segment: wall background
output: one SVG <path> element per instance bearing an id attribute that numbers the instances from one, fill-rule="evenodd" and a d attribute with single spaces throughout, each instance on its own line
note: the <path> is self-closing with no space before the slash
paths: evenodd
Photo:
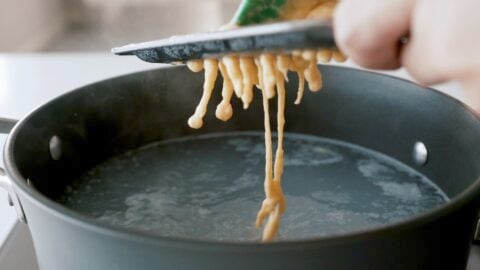
<path id="1" fill-rule="evenodd" d="M 42 52 L 65 51 L 108 51 L 112 47 L 134 42 L 138 42 L 162 38 L 177 34 L 184 34 L 194 32 L 215 30 L 223 24 L 229 21 L 241 0 L 21 0 L 13 1 L 3 1 L 0 11 L 0 52 Z"/>

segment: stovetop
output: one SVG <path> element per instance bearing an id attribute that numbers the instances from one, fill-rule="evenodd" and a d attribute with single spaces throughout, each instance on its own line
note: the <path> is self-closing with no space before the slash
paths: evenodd
<path id="1" fill-rule="evenodd" d="M 26 225 L 18 223 L 13 229 L 6 241 L 4 245 L 0 250 L 0 265 L 2 270 L 39 270 L 29 230 Z M 468 265 L 466 270 L 476 270 L 480 269 L 480 246 L 472 246 Z"/>

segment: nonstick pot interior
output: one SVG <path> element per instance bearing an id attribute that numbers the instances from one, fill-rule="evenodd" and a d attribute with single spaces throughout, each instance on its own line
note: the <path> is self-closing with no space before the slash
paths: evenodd
<path id="1" fill-rule="evenodd" d="M 422 88 L 412 83 L 379 74 L 332 66 L 321 66 L 325 88 L 319 93 L 307 92 L 300 107 L 293 105 L 297 84 L 296 76 L 290 76 L 287 92 L 286 131 L 321 136 L 353 143 L 388 155 L 412 167 L 432 180 L 453 200 L 421 217 L 423 221 L 413 220 L 380 230 L 354 234 L 328 240 L 317 239 L 296 243 L 246 246 L 198 243 L 186 241 L 178 242 L 100 225 L 67 209 L 54 201 L 62 194 L 65 187 L 95 165 L 113 156 L 155 141 L 195 134 L 230 131 L 263 130 L 263 113 L 258 90 L 249 110 L 242 110 L 239 101 L 234 102 L 234 117 L 228 122 L 222 122 L 214 118 L 215 105 L 219 102 L 221 81 L 217 82 L 217 87 L 202 129 L 193 131 L 186 123 L 201 95 L 202 75 L 192 73 L 184 67 L 172 67 L 132 74 L 89 85 L 64 95 L 39 108 L 19 123 L 10 134 L 5 153 L 7 170 L 14 181 L 24 204 L 39 258 L 46 265 L 58 252 L 58 240 L 47 237 L 45 227 L 61 226 L 57 234 L 71 237 L 77 241 L 75 249 L 94 258 L 96 269 L 101 266 L 113 269 L 107 258 L 121 258 L 128 249 L 153 270 L 156 263 L 163 262 L 166 268 L 189 269 L 195 265 L 205 269 L 224 269 L 229 261 L 239 261 L 231 269 L 265 269 L 292 266 L 307 267 L 316 266 L 328 269 L 350 269 L 357 266 L 373 269 L 420 269 L 424 266 L 456 265 L 459 270 L 465 262 L 478 207 L 480 163 L 480 129 L 478 118 L 460 103 L 436 91 Z M 416 142 L 423 142 L 429 155 L 426 163 L 419 167 L 411 156 Z M 69 254 L 71 260 L 56 264 L 50 261 L 51 269 L 70 263 L 84 267 L 92 265 Z M 126 269 L 135 262 L 119 259 L 115 267 Z M 390 253 L 395 254 L 393 260 L 403 260 L 403 264 L 395 264 L 387 257 Z M 224 254 L 212 261 L 209 251 Z M 272 122 L 275 121 L 275 103 L 271 100 Z M 189 262 L 178 262 L 181 256 L 188 256 Z M 456 231 L 455 235 L 443 234 L 444 230 Z M 417 255 L 410 252 L 411 247 L 418 247 Z M 97 249 L 102 251 L 103 257 L 95 253 Z M 422 265 L 421 260 L 428 260 L 429 264 Z"/>

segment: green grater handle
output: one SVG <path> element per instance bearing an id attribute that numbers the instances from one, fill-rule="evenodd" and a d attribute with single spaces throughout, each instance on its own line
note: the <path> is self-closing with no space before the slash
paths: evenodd
<path id="1" fill-rule="evenodd" d="M 240 26 L 252 24 L 256 24 L 275 20 L 279 18 L 281 10 L 288 0 L 243 0 L 238 9 L 232 21 L 235 24 Z"/>

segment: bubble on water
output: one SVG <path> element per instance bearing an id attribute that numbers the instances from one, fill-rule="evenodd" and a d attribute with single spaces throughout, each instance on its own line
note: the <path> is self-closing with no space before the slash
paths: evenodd
<path id="1" fill-rule="evenodd" d="M 391 169 L 390 169 L 384 165 L 380 164 L 377 160 L 373 160 L 369 159 L 370 160 L 360 160 L 358 163 L 358 170 L 362 173 L 364 177 L 369 178 L 375 180 L 379 178 L 384 178 L 387 173 L 391 173 Z"/>
<path id="2" fill-rule="evenodd" d="M 403 183 L 389 182 L 379 181 L 374 184 L 382 188 L 383 195 L 387 196 L 391 196 L 403 201 L 418 201 L 422 199 L 422 195 L 418 184 L 414 183 Z"/>
<path id="3" fill-rule="evenodd" d="M 367 216 L 371 218 L 376 219 L 380 218 L 380 215 L 377 213 L 355 213 L 358 215 L 362 215 Z"/>
<path id="4" fill-rule="evenodd" d="M 223 192 L 226 193 L 235 193 L 243 189 L 252 188 L 256 187 L 258 183 L 262 181 L 263 177 L 261 178 L 259 174 L 255 174 L 247 171 L 233 181 L 233 185 L 227 185 L 224 190 Z"/>
<path id="5" fill-rule="evenodd" d="M 252 143 L 250 139 L 248 138 L 232 138 L 227 141 L 227 144 L 234 146 L 235 151 L 240 152 L 246 152 L 251 151 L 252 147 Z"/>
<path id="6" fill-rule="evenodd" d="M 285 147 L 287 151 L 286 150 L 284 161 L 284 166 L 316 166 L 333 164 L 341 161 L 343 156 L 338 153 L 324 147 L 316 146 L 310 142 L 306 143 L 300 144 L 295 144 L 294 147 L 295 151 L 288 151 L 287 147 Z"/>
<path id="7" fill-rule="evenodd" d="M 352 199 L 351 196 L 346 193 L 340 192 L 336 192 L 319 190 L 314 192 L 309 195 L 314 198 L 316 201 L 324 203 L 336 205 L 339 204 L 347 204 L 352 203 Z"/>
<path id="8" fill-rule="evenodd" d="M 345 225 L 346 222 L 345 217 L 345 213 L 341 211 L 333 211 L 326 214 L 326 218 L 331 220 L 332 222 L 337 223 L 341 225 Z"/>
<path id="9" fill-rule="evenodd" d="M 205 216 L 210 214 L 211 212 L 208 208 L 204 208 L 202 207 L 198 209 L 198 214 L 202 216 Z"/>

